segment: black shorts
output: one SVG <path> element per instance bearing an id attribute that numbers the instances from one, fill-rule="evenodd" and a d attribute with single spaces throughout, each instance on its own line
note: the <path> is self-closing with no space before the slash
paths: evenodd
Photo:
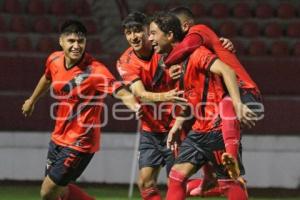
<path id="1" fill-rule="evenodd" d="M 47 159 L 47 164 L 45 172 L 45 176 L 49 176 L 54 183 L 60 186 L 66 186 L 69 182 L 74 181 L 81 175 L 89 163 L 95 153 L 83 153 L 67 147 L 60 146 L 51 141 L 49 144 Z"/>
<path id="2" fill-rule="evenodd" d="M 186 138 L 182 143 L 179 150 L 179 155 L 175 163 L 191 163 L 195 165 L 197 169 L 200 169 L 205 163 L 210 162 L 212 163 L 217 175 L 218 179 L 225 179 L 229 178 L 228 174 L 226 170 L 222 164 L 221 157 L 225 150 L 222 133 L 218 131 L 202 134 L 191 131 Z M 241 175 L 245 175 L 245 171 L 241 161 L 241 155 L 238 155 L 239 161 L 238 159 Z M 240 151 L 241 153 L 241 148 Z"/>
<path id="3" fill-rule="evenodd" d="M 248 106 L 258 117 L 259 118 L 261 118 L 263 116 L 264 112 L 264 108 L 261 95 L 255 91 L 244 89 L 240 89 L 241 98 L 242 102 Z"/>
<path id="4" fill-rule="evenodd" d="M 171 150 L 167 149 L 166 142 L 168 133 L 153 133 L 142 131 L 140 135 L 139 152 L 139 169 L 146 167 L 152 167 L 154 168 L 166 165 L 166 171 L 168 175 L 170 171 L 170 170 L 174 163 L 175 159 L 173 154 Z"/>

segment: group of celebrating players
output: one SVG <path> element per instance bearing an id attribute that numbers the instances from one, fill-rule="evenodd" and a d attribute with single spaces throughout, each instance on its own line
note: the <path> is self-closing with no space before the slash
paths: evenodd
<path id="1" fill-rule="evenodd" d="M 143 200 L 158 200 L 162 199 L 156 183 L 161 167 L 166 166 L 168 182 L 167 200 L 180 200 L 190 196 L 225 196 L 230 200 L 248 200 L 244 170 L 241 159 L 241 127 L 253 127 L 262 114 L 263 109 L 259 90 L 235 55 L 233 46 L 228 39 L 220 38 L 208 27 L 202 24 L 196 24 L 192 13 L 187 7 L 177 7 L 167 12 L 161 12 L 149 17 L 140 12 L 132 12 L 122 22 L 123 31 L 130 47 L 119 57 L 116 67 L 123 80 L 118 82 L 105 66 L 85 51 L 87 35 L 86 27 L 79 20 L 68 20 L 61 27 L 59 41 L 62 51 L 53 52 L 47 59 L 44 73 L 32 94 L 23 104 L 22 111 L 25 116 L 30 116 L 37 101 L 50 87 L 59 102 L 56 113 L 56 122 L 49 146 L 45 174 L 40 193 L 43 200 L 69 199 L 76 200 L 87 200 L 94 199 L 72 183 L 82 174 L 92 158 L 95 152 L 99 150 L 100 136 L 100 116 L 104 94 L 111 94 L 122 101 L 130 110 L 134 111 L 141 122 L 139 149 L 139 169 L 138 186 Z M 202 167 L 203 175 L 201 179 L 188 179 Z"/>

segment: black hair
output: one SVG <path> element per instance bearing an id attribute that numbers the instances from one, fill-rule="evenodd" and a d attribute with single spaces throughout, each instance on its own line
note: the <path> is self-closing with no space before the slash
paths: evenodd
<path id="1" fill-rule="evenodd" d="M 195 19 L 195 17 L 191 10 L 188 8 L 184 6 L 177 6 L 179 7 L 175 7 L 171 9 L 170 8 L 170 12 L 177 16 L 179 15 L 183 15 L 188 18 L 191 19 Z"/>
<path id="2" fill-rule="evenodd" d="M 83 23 L 77 20 L 68 20 L 66 21 L 61 25 L 60 29 L 60 33 L 62 34 L 66 34 L 75 33 L 81 35 L 86 36 L 87 32 L 87 30 L 85 26 L 84 27 Z"/>
<path id="3" fill-rule="evenodd" d="M 128 29 L 135 28 L 142 29 L 142 27 L 149 24 L 147 16 L 145 14 L 138 11 L 133 11 L 122 21 L 122 25 L 123 29 Z"/>
<path id="4" fill-rule="evenodd" d="M 183 31 L 182 30 L 180 20 L 173 14 L 169 12 L 158 12 L 152 17 L 151 21 L 157 24 L 158 27 L 165 33 L 173 32 L 174 36 L 174 38 L 176 41 L 180 41 L 183 39 L 184 35 Z"/>

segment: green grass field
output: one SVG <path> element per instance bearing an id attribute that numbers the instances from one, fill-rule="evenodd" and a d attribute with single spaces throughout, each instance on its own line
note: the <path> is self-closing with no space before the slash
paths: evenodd
<path id="1" fill-rule="evenodd" d="M 28 185 L 0 185 L 0 199 L 3 200 L 39 200 L 39 185 Z M 95 197 L 100 200 L 124 200 L 128 199 L 127 196 L 127 187 L 121 186 L 112 186 L 102 185 L 100 186 L 84 186 L 85 191 L 86 191 L 91 195 Z M 300 200 L 300 195 L 299 197 L 287 198 L 278 197 L 266 198 L 250 198 L 250 200 Z M 201 200 L 224 200 L 227 198 L 190 198 L 188 199 Z M 136 200 L 141 199 L 136 188 L 132 200 Z M 278 196 L 278 192 L 274 191 L 274 196 Z"/>

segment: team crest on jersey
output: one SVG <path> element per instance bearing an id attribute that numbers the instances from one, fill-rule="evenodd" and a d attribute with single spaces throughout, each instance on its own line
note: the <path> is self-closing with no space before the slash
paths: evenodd
<path id="1" fill-rule="evenodd" d="M 82 74 L 78 75 L 78 76 L 74 78 L 74 81 L 76 85 L 80 85 L 84 79 L 83 75 L 84 77 L 84 74 Z"/>

